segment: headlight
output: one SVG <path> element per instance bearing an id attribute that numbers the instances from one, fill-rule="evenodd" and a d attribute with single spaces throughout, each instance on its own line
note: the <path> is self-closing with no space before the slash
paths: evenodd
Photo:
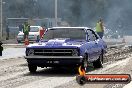
<path id="1" fill-rule="evenodd" d="M 29 49 L 27 53 L 28 56 L 33 56 L 34 54 L 34 50 L 33 49 Z"/>
<path id="2" fill-rule="evenodd" d="M 78 56 L 78 50 L 77 49 L 73 49 L 72 52 L 72 56 Z"/>

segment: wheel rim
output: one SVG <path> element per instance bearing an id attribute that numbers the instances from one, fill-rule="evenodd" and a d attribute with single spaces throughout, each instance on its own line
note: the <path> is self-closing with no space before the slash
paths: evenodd
<path id="1" fill-rule="evenodd" d="M 100 67 L 103 67 L 103 55 L 101 54 L 99 59 L 100 65 Z"/>
<path id="2" fill-rule="evenodd" d="M 87 69 L 88 63 L 86 59 L 83 61 L 83 65 L 85 72 Z"/>
<path id="3" fill-rule="evenodd" d="M 101 53 L 100 57 L 100 61 L 102 65 L 103 63 L 103 55 Z"/>

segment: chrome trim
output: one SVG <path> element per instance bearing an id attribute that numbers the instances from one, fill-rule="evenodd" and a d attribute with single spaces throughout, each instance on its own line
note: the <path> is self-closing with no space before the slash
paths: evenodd
<path id="1" fill-rule="evenodd" d="M 51 52 L 54 53 L 72 53 L 70 52 Z M 34 52 L 37 53 L 52 53 L 50 52 Z"/>
<path id="2" fill-rule="evenodd" d="M 26 56 L 23 58 L 28 59 L 83 59 L 83 57 L 81 56 Z"/>
<path id="3" fill-rule="evenodd" d="M 75 54 L 76 51 L 77 53 L 77 49 L 57 49 L 51 48 L 49 49 L 34 49 L 34 55 L 47 56 L 66 56 L 64 55 L 68 56 L 77 56 L 78 54 L 79 53 Z M 74 54 L 75 55 L 73 55 L 73 54 Z"/>

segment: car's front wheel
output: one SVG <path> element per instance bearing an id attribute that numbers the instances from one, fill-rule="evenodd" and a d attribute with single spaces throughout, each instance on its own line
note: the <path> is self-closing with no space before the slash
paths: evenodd
<path id="1" fill-rule="evenodd" d="M 35 73 L 37 69 L 37 66 L 28 64 L 28 66 L 30 73 Z"/>
<path id="2" fill-rule="evenodd" d="M 85 54 L 82 62 L 82 67 L 86 72 L 88 65 L 88 56 L 89 55 Z"/>
<path id="3" fill-rule="evenodd" d="M 102 52 L 97 60 L 93 62 L 94 69 L 95 68 L 99 68 L 103 67 L 102 63 L 103 65 L 103 52 Z"/>

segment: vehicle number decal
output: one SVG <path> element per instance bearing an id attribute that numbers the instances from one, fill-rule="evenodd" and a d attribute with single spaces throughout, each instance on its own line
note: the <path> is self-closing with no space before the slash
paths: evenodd
<path id="1" fill-rule="evenodd" d="M 48 61 L 46 62 L 51 64 L 52 63 L 59 63 L 59 61 Z"/>

